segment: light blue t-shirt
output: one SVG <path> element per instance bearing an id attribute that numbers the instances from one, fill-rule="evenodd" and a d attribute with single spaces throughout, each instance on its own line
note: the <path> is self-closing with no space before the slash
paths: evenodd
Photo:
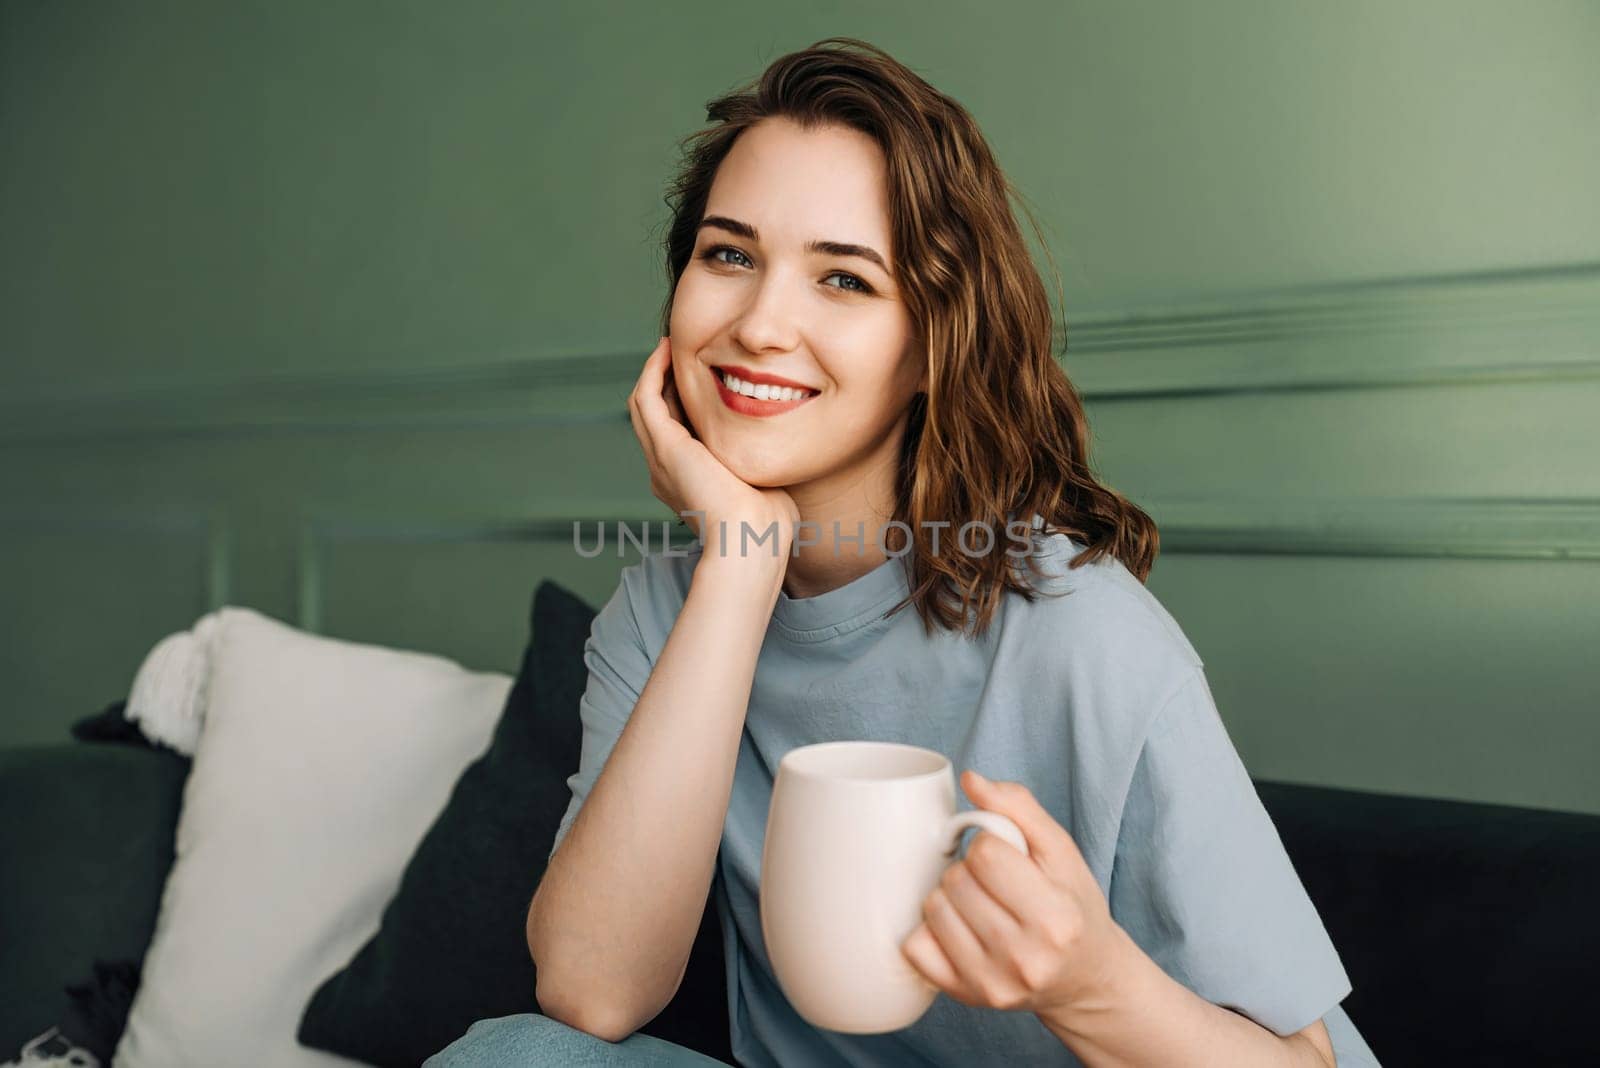
<path id="1" fill-rule="evenodd" d="M 742 1067 L 866 1066 L 1079 1065 L 1079 1061 L 1033 1014 L 969 1006 L 941 994 L 923 1017 L 900 1032 L 858 1036 L 817 1029 L 795 1013 L 775 979 L 765 950 L 758 905 L 762 848 L 774 774 L 783 755 L 799 745 L 846 739 L 893 741 L 934 749 L 949 758 L 956 774 L 973 767 L 990 779 L 1022 782 L 1075 840 L 1110 904 L 1113 917 L 1168 974 L 1207 1000 L 1240 1012 L 1282 1036 L 1324 1019 L 1341 1067 L 1378 1063 L 1339 1004 L 1352 989 L 1345 970 L 1216 711 L 1199 656 L 1169 613 L 1119 561 L 1105 558 L 1069 572 L 1065 563 L 1084 547 L 1064 534 L 1037 535 L 1041 568 L 1052 575 L 1033 602 L 1007 591 L 984 638 L 941 632 L 929 637 L 912 607 L 885 616 L 910 591 L 903 561 L 895 557 L 836 590 L 798 600 L 780 592 L 758 657 L 713 884 L 725 946 L 732 1048 Z M 556 845 L 565 837 L 630 714 L 684 602 L 702 548 L 693 544 L 684 555 L 651 554 L 624 570 L 618 588 L 597 616 L 584 652 L 590 678 L 581 703 L 582 755 Z M 974 807 L 957 787 L 958 810 Z"/>

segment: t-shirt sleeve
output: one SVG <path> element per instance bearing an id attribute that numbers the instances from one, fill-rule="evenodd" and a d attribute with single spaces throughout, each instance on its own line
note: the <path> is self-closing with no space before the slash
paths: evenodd
<path id="1" fill-rule="evenodd" d="M 630 578 L 636 567 L 627 569 L 612 596 L 595 617 L 582 655 L 589 675 L 579 706 L 582 732 L 579 768 L 566 780 L 571 796 L 549 854 L 552 858 L 568 833 L 635 706 L 652 668 L 641 638 L 630 597 Z"/>
<path id="2" fill-rule="evenodd" d="M 1167 974 L 1208 1001 L 1239 1012 L 1282 1037 L 1313 1024 L 1348 995 L 1352 986 L 1320 917 L 1297 874 L 1216 709 L 1203 669 L 1197 668 L 1156 715 L 1136 764 L 1124 809 L 1110 883 L 1109 902 L 1113 917 Z"/>

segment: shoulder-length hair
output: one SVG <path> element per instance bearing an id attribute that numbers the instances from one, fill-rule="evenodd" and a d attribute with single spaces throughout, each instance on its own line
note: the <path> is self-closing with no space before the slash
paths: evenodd
<path id="1" fill-rule="evenodd" d="M 928 389 L 913 399 L 897 465 L 894 516 L 910 533 L 894 525 L 894 555 L 908 556 L 910 596 L 894 609 L 913 602 L 929 634 L 936 625 L 983 634 L 1005 589 L 1015 589 L 1031 602 L 1036 592 L 1012 562 L 1020 557 L 1037 576 L 1034 547 L 1045 533 L 1064 533 L 1086 547 L 1068 565 L 1074 569 L 1109 554 L 1144 582 L 1160 549 L 1157 526 L 1145 512 L 1097 480 L 1090 467 L 1088 426 L 1079 395 L 1053 354 L 1053 316 L 1047 294 L 1009 206 L 1014 194 L 1038 235 L 1038 223 L 1006 179 L 970 113 L 885 52 L 857 38 L 831 37 L 776 59 L 758 79 L 707 103 L 707 126 L 680 141 L 684 161 L 665 198 L 672 213 L 664 244 L 670 280 L 660 331 L 670 333 L 672 295 L 691 257 L 716 171 L 741 133 L 765 118 L 783 116 L 809 128 L 837 122 L 872 136 L 885 154 L 895 278 L 928 361 Z M 983 531 L 968 530 L 966 551 L 949 551 L 954 538 L 970 523 L 986 529 L 992 550 L 980 553 Z"/>

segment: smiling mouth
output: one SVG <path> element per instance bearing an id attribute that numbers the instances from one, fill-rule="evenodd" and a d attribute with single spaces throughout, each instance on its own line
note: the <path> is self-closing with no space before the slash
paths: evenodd
<path id="1" fill-rule="evenodd" d="M 765 416 L 782 414 L 799 407 L 821 392 L 793 387 L 749 383 L 714 366 L 711 371 L 716 381 L 719 395 L 725 405 L 732 410 L 746 415 Z"/>

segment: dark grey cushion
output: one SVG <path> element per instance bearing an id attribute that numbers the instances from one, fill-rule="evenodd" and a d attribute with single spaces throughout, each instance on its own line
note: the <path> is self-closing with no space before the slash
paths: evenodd
<path id="1" fill-rule="evenodd" d="M 582 653 L 596 610 L 558 585 L 545 581 L 536 591 L 532 613 L 532 639 L 488 751 L 462 774 L 447 805 L 412 857 L 376 934 L 343 969 L 319 986 L 303 1015 L 297 1036 L 303 1044 L 379 1065 L 415 1065 L 458 1038 L 477 1020 L 537 1011 L 535 969 L 525 944 L 525 916 L 570 798 L 566 780 L 578 767 L 582 733 L 578 705 L 588 679 Z M 685 980 L 673 1002 L 641 1031 L 731 1063 L 720 930 L 714 906 L 707 908 Z"/>
<path id="2" fill-rule="evenodd" d="M 1600 1064 L 1600 1032 L 1591 1024 L 1591 998 L 1600 987 L 1600 816 L 1262 781 L 1256 787 L 1346 966 L 1353 988 L 1344 1008 L 1383 1064 L 1516 1065 Z"/>
<path id="3" fill-rule="evenodd" d="M 95 962 L 141 962 L 152 935 L 166 876 L 173 862 L 174 837 L 189 760 L 165 750 L 139 745 L 68 744 L 0 750 L 0 1060 L 15 1056 L 22 1044 L 52 1026 L 84 1025 L 70 1036 L 108 1058 L 125 1020 L 127 998 L 119 999 L 113 1019 L 98 1011 L 91 1020 L 68 993 L 68 986 L 91 984 L 107 970 Z"/>

